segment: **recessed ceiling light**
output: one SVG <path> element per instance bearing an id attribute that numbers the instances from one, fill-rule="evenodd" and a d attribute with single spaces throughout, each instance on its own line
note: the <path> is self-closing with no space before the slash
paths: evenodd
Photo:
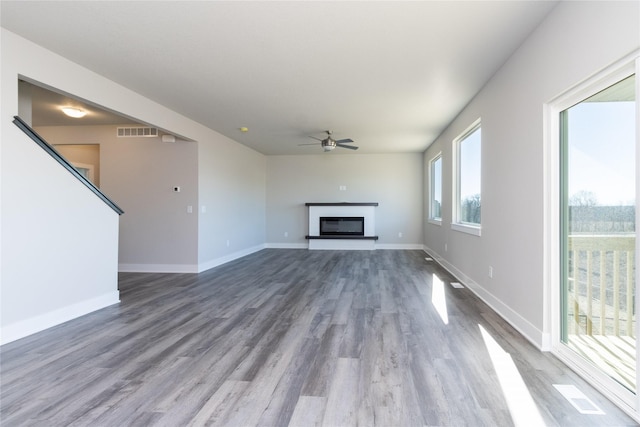
<path id="1" fill-rule="evenodd" d="M 80 118 L 84 117 L 87 113 L 87 112 L 77 108 L 69 107 L 63 107 L 62 110 L 67 116 L 75 118 Z"/>

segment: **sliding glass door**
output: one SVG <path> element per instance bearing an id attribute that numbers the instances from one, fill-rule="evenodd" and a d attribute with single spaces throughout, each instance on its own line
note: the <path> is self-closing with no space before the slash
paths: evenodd
<path id="1" fill-rule="evenodd" d="M 560 340 L 574 354 L 587 361 L 591 368 L 608 377 L 632 393 L 636 394 L 636 337 L 635 333 L 636 255 L 636 119 L 635 76 L 632 75 L 562 111 L 560 115 L 561 150 L 560 163 L 561 322 Z"/>

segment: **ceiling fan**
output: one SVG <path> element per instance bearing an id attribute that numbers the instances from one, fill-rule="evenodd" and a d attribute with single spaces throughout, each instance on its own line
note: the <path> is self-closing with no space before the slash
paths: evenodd
<path id="1" fill-rule="evenodd" d="M 313 136 L 308 137 L 318 140 L 323 148 L 325 152 L 331 151 L 337 147 L 345 148 L 353 150 L 356 150 L 360 147 L 345 144 L 348 143 L 355 142 L 349 138 L 344 139 L 336 140 L 332 138 L 332 133 L 330 130 L 326 130 L 327 136 L 324 140 Z M 308 144 L 298 144 L 301 145 L 317 145 L 317 143 L 310 143 Z"/>

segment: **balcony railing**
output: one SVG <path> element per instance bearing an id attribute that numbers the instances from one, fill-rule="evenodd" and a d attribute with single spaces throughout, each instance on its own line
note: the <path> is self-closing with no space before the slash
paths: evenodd
<path id="1" fill-rule="evenodd" d="M 569 262 L 568 267 L 568 297 L 567 304 L 568 324 L 569 345 L 602 368 L 612 376 L 631 390 L 635 390 L 635 357 L 636 353 L 635 336 L 635 234 L 617 234 L 585 235 L 575 234 L 568 237 Z"/>
<path id="2" fill-rule="evenodd" d="M 574 317 L 573 330 L 568 331 L 575 334 L 628 336 L 633 337 L 635 333 L 634 299 L 635 249 L 635 234 L 613 235 L 571 235 L 568 240 L 569 256 L 569 313 Z"/>

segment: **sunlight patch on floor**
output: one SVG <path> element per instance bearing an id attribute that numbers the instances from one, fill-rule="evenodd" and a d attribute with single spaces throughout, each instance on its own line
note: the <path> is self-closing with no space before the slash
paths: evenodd
<path id="1" fill-rule="evenodd" d="M 431 300 L 432 304 L 441 318 L 444 324 L 448 324 L 448 314 L 446 302 L 446 297 L 445 293 L 444 282 L 434 274 L 432 276 L 432 298 Z"/>
<path id="2" fill-rule="evenodd" d="M 495 370 L 512 418 L 515 426 L 544 426 L 545 424 L 533 399 L 512 358 L 482 326 L 478 325 L 486 347 Z"/>

